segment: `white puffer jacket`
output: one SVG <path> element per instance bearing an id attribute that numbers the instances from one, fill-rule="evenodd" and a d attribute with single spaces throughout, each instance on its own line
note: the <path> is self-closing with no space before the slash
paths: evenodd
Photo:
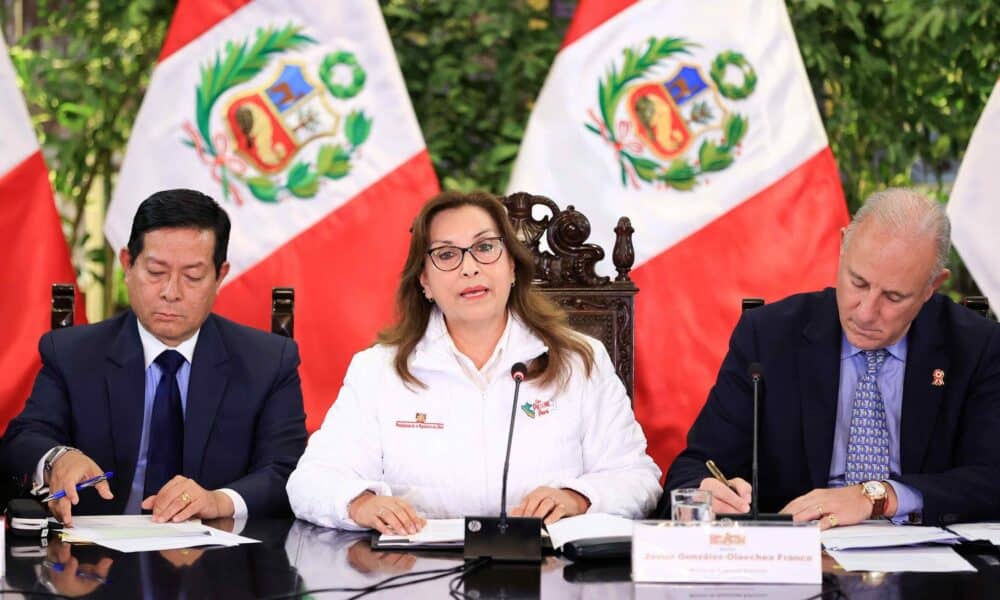
<path id="1" fill-rule="evenodd" d="M 393 369 L 394 348 L 378 345 L 357 354 L 349 366 L 341 392 L 287 482 L 288 497 L 296 516 L 321 525 L 355 530 L 359 527 L 347 517 L 347 504 L 365 490 L 405 498 L 424 518 L 452 518 L 467 515 L 497 515 L 500 509 L 501 481 L 514 386 L 509 373 L 511 364 L 530 361 L 548 349 L 524 324 L 512 316 L 498 346 L 494 368 L 486 370 L 485 390 L 463 369 L 440 312 L 435 311 L 425 334 L 411 356 L 410 371 L 428 387 L 408 389 Z M 513 439 L 508 489 L 508 509 L 516 505 L 537 486 L 566 487 L 584 494 L 591 502 L 590 511 L 639 518 L 653 510 L 661 492 L 659 469 L 646 453 L 646 439 L 632 412 L 628 397 L 601 342 L 586 336 L 595 353 L 595 369 L 588 378 L 581 362 L 574 357 L 572 374 L 565 386 L 542 388 L 530 380 L 521 385 Z"/>

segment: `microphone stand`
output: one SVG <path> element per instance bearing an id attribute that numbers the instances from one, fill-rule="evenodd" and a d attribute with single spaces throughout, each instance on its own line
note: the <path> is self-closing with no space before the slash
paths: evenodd
<path id="1" fill-rule="evenodd" d="M 775 513 L 760 513 L 758 498 L 759 493 L 758 476 L 759 469 L 758 460 L 759 438 L 759 410 L 761 399 L 762 372 L 761 365 L 755 362 L 750 364 L 748 371 L 753 385 L 753 421 L 752 440 L 751 505 L 750 512 L 742 514 L 736 513 L 718 514 L 716 518 L 722 518 L 738 521 L 762 521 L 793 522 L 792 515 Z"/>
<path id="2" fill-rule="evenodd" d="M 540 562 L 542 558 L 541 547 L 541 535 L 542 519 L 533 517 L 508 517 L 506 509 L 507 485 L 513 433 L 520 385 L 527 373 L 527 366 L 519 362 L 512 366 L 511 373 L 515 385 L 503 472 L 502 487 L 501 509 L 499 517 L 483 516 L 469 516 L 465 518 L 464 556 L 467 560 L 487 557 L 497 561 Z"/>
<path id="3" fill-rule="evenodd" d="M 502 491 L 500 517 L 499 529 L 501 533 L 505 533 L 509 525 L 506 508 L 508 476 L 513 434 L 520 386 L 525 375 L 519 371 L 515 373 L 512 371 L 515 384 L 514 399 L 512 403 L 511 414 L 510 418 L 506 452 L 502 480 Z"/>
<path id="4" fill-rule="evenodd" d="M 751 510 L 750 512 L 752 520 L 758 520 L 759 514 L 758 491 L 758 475 L 759 471 L 758 458 L 758 448 L 759 442 L 758 438 L 759 428 L 759 392 L 761 375 L 758 364 L 758 369 L 754 370 L 751 376 L 753 387 L 753 437 L 752 460 L 752 483 Z"/>

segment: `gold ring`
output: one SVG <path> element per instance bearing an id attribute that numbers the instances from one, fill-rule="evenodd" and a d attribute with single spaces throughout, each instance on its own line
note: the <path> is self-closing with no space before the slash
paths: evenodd
<path id="1" fill-rule="evenodd" d="M 831 528 L 836 527 L 838 524 L 838 520 L 835 514 L 828 514 L 827 517 L 829 524 Z"/>
<path id="2" fill-rule="evenodd" d="M 185 504 L 189 504 L 192 500 L 192 497 L 186 492 L 185 492 L 181 494 L 180 498 Z"/>

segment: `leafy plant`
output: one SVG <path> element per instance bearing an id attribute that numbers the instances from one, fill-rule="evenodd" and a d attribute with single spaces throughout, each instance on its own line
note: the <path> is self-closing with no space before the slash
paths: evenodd
<path id="1" fill-rule="evenodd" d="M 105 0 L 85 2 L 41 0 L 29 3 L 34 9 L 23 36 L 17 39 L 8 38 L 11 58 L 49 167 L 50 174 L 64 220 L 64 227 L 84 288 L 96 282 L 102 284 L 104 314 L 110 314 L 119 294 L 113 268 L 115 258 L 109 249 L 91 243 L 84 226 L 85 207 L 91 200 L 100 210 L 107 205 L 115 177 L 153 65 L 161 49 L 175 2 L 171 0 Z M 4 12 L 4 22 L 12 16 Z"/>
<path id="2" fill-rule="evenodd" d="M 380 0 L 383 12 L 396 53 L 435 168 L 446 189 L 484 189 L 499 192 L 504 190 L 533 105 L 563 38 L 568 18 L 554 17 L 548 0 Z"/>

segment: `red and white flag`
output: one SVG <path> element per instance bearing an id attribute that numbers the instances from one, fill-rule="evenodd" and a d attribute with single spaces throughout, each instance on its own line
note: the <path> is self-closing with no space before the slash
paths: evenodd
<path id="1" fill-rule="evenodd" d="M 4 243 L 4 257 L 0 264 L 0 314 L 4 315 L 4 339 L 0 360 L 0 434 L 5 430 L 8 422 L 21 411 L 30 393 L 33 381 L 40 367 L 38 348 L 39 337 L 51 328 L 51 286 L 55 283 L 76 283 L 76 277 L 55 204 L 46 166 L 10 61 L 6 44 L 0 34 L 0 169 L 0 238 Z M 76 323 L 85 323 L 85 307 L 78 292 L 74 318 Z"/>
<path id="2" fill-rule="evenodd" d="M 780 0 L 679 2 L 667 0 L 582 0 L 531 116 L 508 190 L 544 194 L 564 206 L 571 203 L 592 220 L 592 239 L 610 252 L 618 216 L 629 216 L 635 229 L 636 266 L 632 276 L 640 290 L 636 302 L 636 414 L 649 440 L 651 457 L 665 470 L 685 444 L 686 434 L 716 377 L 744 297 L 762 297 L 771 302 L 794 292 L 819 288 L 834 283 L 840 230 L 849 218 L 838 175 L 784 4 Z"/>
<path id="3" fill-rule="evenodd" d="M 275 286 L 295 287 L 295 332 L 303 362 L 300 370 L 310 431 L 317 428 L 339 389 L 351 355 L 373 343 L 376 332 L 391 320 L 394 296 L 409 241 L 409 226 L 420 205 L 439 188 L 377 1 L 332 2 L 321 0 L 180 0 L 136 122 L 106 222 L 106 235 L 116 250 L 126 244 L 136 206 L 151 193 L 164 188 L 187 187 L 206 192 L 221 202 L 234 223 L 228 252 L 232 268 L 216 303 L 215 312 L 261 329 L 270 329 L 270 291 Z"/>
<path id="4" fill-rule="evenodd" d="M 1000 82 L 998 80 L 977 124 L 965 153 L 947 205 L 947 210 L 953 226 L 952 236 L 953 242 L 981 291 L 986 295 L 995 313 L 1000 305 L 1000 237 L 996 234 L 1000 219 L 1000 160 Z"/>

